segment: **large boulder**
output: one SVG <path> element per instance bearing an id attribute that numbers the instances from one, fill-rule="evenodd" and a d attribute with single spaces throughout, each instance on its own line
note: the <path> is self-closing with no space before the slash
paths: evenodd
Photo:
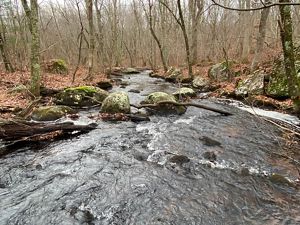
<path id="1" fill-rule="evenodd" d="M 175 83 L 178 79 L 178 78 L 182 76 L 181 70 L 180 69 L 176 69 L 172 67 L 167 71 L 165 78 L 165 79 L 167 82 L 171 82 Z"/>
<path id="2" fill-rule="evenodd" d="M 224 62 L 213 65 L 209 70 L 208 73 L 210 79 L 217 81 L 226 81 L 230 80 L 231 76 L 231 74 L 234 72 L 229 68 L 231 67 L 233 63 L 231 62 Z"/>
<path id="3" fill-rule="evenodd" d="M 64 105 L 82 107 L 87 106 L 91 106 L 96 105 L 103 102 L 103 101 L 109 94 L 108 92 L 101 89 L 97 87 L 89 86 L 79 86 L 81 87 L 68 88 L 58 94 L 56 102 L 59 104 Z"/>
<path id="4" fill-rule="evenodd" d="M 42 67 L 44 71 L 48 73 L 59 74 L 66 74 L 68 73 L 68 69 L 67 65 L 65 61 L 61 59 L 52 59 L 52 60 L 44 62 L 43 61 Z"/>
<path id="5" fill-rule="evenodd" d="M 196 93 L 193 89 L 185 87 L 184 87 L 182 88 L 181 88 L 172 94 L 177 98 L 177 99 L 181 97 L 185 98 L 188 97 L 196 97 L 197 94 Z"/>
<path id="6" fill-rule="evenodd" d="M 269 82 L 266 89 L 266 94 L 274 98 L 286 98 L 290 97 L 289 91 L 288 88 L 288 80 L 286 75 L 284 66 L 283 59 L 279 59 L 275 64 L 275 65 L 269 78 Z M 295 65 L 298 75 L 299 83 L 300 81 L 300 61 L 296 61 Z"/>
<path id="7" fill-rule="evenodd" d="M 129 98 L 127 93 L 123 92 L 116 92 L 111 94 L 103 101 L 100 112 L 105 113 L 112 113 L 110 114 L 117 113 L 126 113 L 124 114 L 130 113 L 130 103 Z"/>
<path id="8" fill-rule="evenodd" d="M 198 77 L 195 77 L 192 83 L 192 85 L 193 87 L 201 90 L 202 91 L 208 91 L 210 88 L 210 83 L 209 79 L 205 78 L 201 76 L 196 76 Z"/>
<path id="9" fill-rule="evenodd" d="M 162 92 L 155 92 L 150 94 L 140 103 L 143 104 L 156 104 L 163 101 L 177 102 L 175 97 L 172 95 Z M 169 113 L 174 113 L 181 114 L 185 113 L 186 109 L 184 106 L 175 106 L 172 104 L 167 104 L 163 105 L 159 105 L 157 108 L 159 111 Z"/>
<path id="10" fill-rule="evenodd" d="M 74 114 L 75 112 L 76 111 L 67 106 L 42 106 L 32 111 L 31 117 L 33 120 L 40 121 L 53 121 L 59 119 L 63 117 L 67 114 Z"/>
<path id="11" fill-rule="evenodd" d="M 263 73 L 259 71 L 258 71 L 249 77 L 239 82 L 235 90 L 235 94 L 238 96 L 258 95 L 260 95 L 264 94 L 264 81 L 266 74 Z"/>

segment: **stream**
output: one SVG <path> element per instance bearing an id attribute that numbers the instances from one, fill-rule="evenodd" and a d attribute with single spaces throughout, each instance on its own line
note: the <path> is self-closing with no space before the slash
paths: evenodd
<path id="1" fill-rule="evenodd" d="M 234 116 L 223 116 L 213 112 L 190 106 L 184 115 L 152 115 L 149 122 L 109 122 L 97 121 L 98 128 L 88 133 L 66 140 L 62 140 L 42 145 L 28 146 L 17 149 L 12 153 L 0 158 L 0 225 L 19 224 L 23 225 L 58 224 L 66 225 L 81 224 L 120 225 L 133 224 L 142 225 L 146 224 L 161 225 L 231 225 L 253 224 L 257 225 L 286 224 L 300 224 L 300 191 L 293 185 L 299 177 L 296 167 L 287 160 L 272 153 L 284 153 L 284 142 L 280 130 L 270 123 L 235 106 L 212 99 L 200 100 L 195 99 L 196 102 L 232 112 Z M 178 87 L 159 79 L 149 77 L 146 71 L 137 75 L 126 75 L 121 79 L 130 85 L 123 87 L 115 87 L 112 91 L 127 91 L 132 104 L 138 104 L 148 94 L 155 91 L 174 92 Z M 97 113 L 99 109 L 80 112 L 80 118 L 76 123 L 83 124 L 94 122 L 89 116 Z M 270 179 L 273 174 L 279 174 L 286 182 L 279 182 L 275 179 Z M 141 91 L 133 94 L 132 89 Z"/>

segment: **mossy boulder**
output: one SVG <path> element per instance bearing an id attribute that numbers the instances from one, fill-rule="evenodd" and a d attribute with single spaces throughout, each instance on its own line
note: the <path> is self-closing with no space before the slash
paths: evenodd
<path id="1" fill-rule="evenodd" d="M 235 90 L 235 94 L 238 96 L 259 95 L 265 94 L 264 93 L 264 81 L 266 74 L 263 73 L 259 71 L 257 71 L 252 75 L 245 79 L 239 82 Z"/>
<path id="2" fill-rule="evenodd" d="M 127 93 L 123 92 L 117 92 L 110 94 L 103 102 L 100 111 L 100 112 L 105 113 L 112 113 L 110 114 L 117 113 L 126 113 L 124 114 L 130 113 L 130 101 Z"/>
<path id="3" fill-rule="evenodd" d="M 286 98 L 290 97 L 288 86 L 288 80 L 286 76 L 285 71 L 284 64 L 282 59 L 279 59 L 275 64 L 275 65 L 270 76 L 268 86 L 267 84 L 266 93 L 267 95 L 276 98 Z M 297 77 L 300 83 L 300 61 L 296 61 L 295 64 L 297 73 Z"/>
<path id="4" fill-rule="evenodd" d="M 82 86 L 78 87 L 68 88 L 63 91 L 57 95 L 57 99 L 56 101 L 58 104 L 70 106 L 75 106 L 79 107 L 90 106 L 96 105 L 103 102 L 103 101 L 109 94 L 108 92 L 97 87 L 91 86 Z"/>
<path id="5" fill-rule="evenodd" d="M 177 98 L 177 99 L 181 97 L 185 98 L 188 97 L 196 97 L 197 94 L 196 93 L 193 89 L 185 87 L 184 87 L 182 88 L 181 88 L 172 94 Z"/>
<path id="6" fill-rule="evenodd" d="M 48 73 L 59 74 L 67 74 L 68 72 L 68 67 L 65 61 L 61 59 L 53 59 L 49 61 L 43 63 L 43 67 L 44 71 Z"/>
<path id="7" fill-rule="evenodd" d="M 226 62 L 222 62 L 214 65 L 209 69 L 208 74 L 209 78 L 216 81 L 226 81 L 230 80 L 231 76 L 233 73 L 231 70 L 231 66 L 233 65 L 233 62 L 229 61 L 228 63 Z"/>
<path id="8" fill-rule="evenodd" d="M 31 117 L 33 120 L 40 121 L 53 121 L 59 119 L 63 117 L 67 114 L 72 114 L 77 113 L 73 109 L 67 106 L 42 106 L 32 111 Z"/>
<path id="9" fill-rule="evenodd" d="M 167 71 L 165 79 L 167 82 L 171 82 L 175 83 L 182 75 L 182 73 L 180 69 L 176 69 L 172 67 L 173 68 L 171 68 Z"/>
<path id="10" fill-rule="evenodd" d="M 206 78 L 201 76 L 196 76 L 198 77 L 195 77 L 192 83 L 192 85 L 193 87 L 201 90 L 202 91 L 208 91 L 210 88 L 210 83 L 209 79 Z"/>
<path id="11" fill-rule="evenodd" d="M 164 92 L 155 92 L 150 94 L 140 103 L 143 104 L 156 104 L 162 101 L 164 101 L 177 102 L 175 97 L 174 96 Z M 172 113 L 181 114 L 185 113 L 186 109 L 184 106 L 175 106 L 172 104 L 167 104 L 163 105 L 159 105 L 157 108 L 159 111 L 167 113 Z"/>

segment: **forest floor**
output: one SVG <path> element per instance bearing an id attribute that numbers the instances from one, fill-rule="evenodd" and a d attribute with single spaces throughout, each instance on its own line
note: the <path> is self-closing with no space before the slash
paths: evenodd
<path id="1" fill-rule="evenodd" d="M 0 69 L 0 118 L 9 118 L 13 115 L 11 111 L 15 108 L 19 108 L 24 109 L 32 100 L 32 96 L 27 88 L 30 84 L 30 72 L 26 71 L 19 71 L 12 73 L 8 73 Z M 75 82 L 72 82 L 72 74 L 61 75 L 59 74 L 43 73 L 41 86 L 46 88 L 53 89 L 63 89 L 67 87 L 87 85 L 91 85 L 93 86 L 98 82 L 103 81 L 107 79 L 107 75 L 103 74 L 95 74 L 93 79 L 89 81 L 85 80 L 87 72 L 86 70 L 81 68 L 77 71 Z M 48 103 L 51 104 L 51 102 Z"/>

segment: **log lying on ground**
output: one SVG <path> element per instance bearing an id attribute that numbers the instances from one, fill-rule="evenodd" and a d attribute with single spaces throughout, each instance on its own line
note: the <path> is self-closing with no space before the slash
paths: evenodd
<path id="1" fill-rule="evenodd" d="M 20 120 L 10 120 L 8 121 L 0 121 L 0 139 L 7 141 L 11 141 L 23 139 L 25 138 L 36 137 L 39 135 L 49 134 L 53 132 L 60 131 L 65 134 L 66 133 L 71 133 L 75 131 L 82 132 L 87 132 L 92 130 L 96 128 L 97 124 L 80 125 L 76 125 L 72 122 L 68 122 L 56 124 L 44 123 L 36 123 Z"/>
<path id="2" fill-rule="evenodd" d="M 191 106 L 204 109 L 218 113 L 219 113 L 226 116 L 233 115 L 233 114 L 227 111 L 226 111 L 219 109 L 218 109 L 204 105 L 195 103 L 191 103 L 185 102 L 186 103 L 181 103 L 170 101 L 161 101 L 156 104 L 150 104 L 134 105 L 130 105 L 132 106 L 139 109 L 148 107 L 151 108 L 155 108 L 160 106 L 161 105 L 167 104 L 171 105 L 180 106 Z"/>

